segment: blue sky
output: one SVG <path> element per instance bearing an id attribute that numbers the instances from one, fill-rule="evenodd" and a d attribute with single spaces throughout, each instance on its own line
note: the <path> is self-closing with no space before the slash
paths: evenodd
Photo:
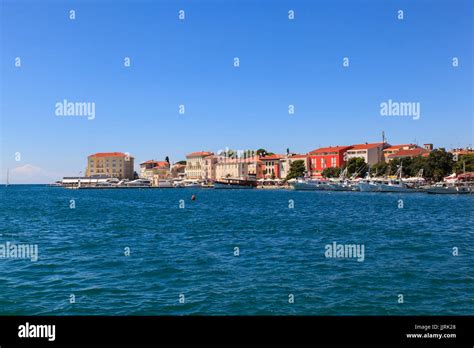
<path id="1" fill-rule="evenodd" d="M 87 155 L 97 152 L 119 151 L 128 152 L 139 162 L 169 156 L 173 162 L 184 159 L 187 152 L 204 150 L 265 148 L 279 154 L 289 147 L 292 151 L 304 153 L 321 146 L 380 141 L 382 129 L 390 143 L 434 143 L 435 147 L 469 146 L 473 144 L 473 1 L 297 1 L 45 1 L 1 0 L 1 178 L 3 183 L 9 167 L 11 183 L 47 182 L 84 171 Z M 382 117 L 379 104 L 389 100 L 421 103 L 421 116 L 418 121 L 408 117 Z M 65 99 L 75 102 L 95 102 L 96 118 L 90 121 L 85 117 L 59 117 L 55 115 L 55 104 Z M 342 66 L 343 56 L 351 59 L 348 69 Z M 123 67 L 124 57 L 131 57 L 131 67 Z M 233 57 L 240 57 L 240 68 L 233 67 Z M 179 104 L 185 104 L 185 115 L 177 113 Z M 404 20 L 397 20 L 397 10 L 404 10 Z M 459 67 L 452 67 L 452 57 L 459 57 Z M 295 105 L 295 114 L 288 115 L 288 104 Z M 76 20 L 69 20 L 70 9 L 76 10 Z M 295 20 L 288 20 L 289 9 L 295 10 Z M 178 20 L 178 12 L 185 10 L 185 21 Z M 15 67 L 15 57 L 21 57 L 21 68 Z M 16 152 L 21 153 L 21 161 L 15 161 Z"/>

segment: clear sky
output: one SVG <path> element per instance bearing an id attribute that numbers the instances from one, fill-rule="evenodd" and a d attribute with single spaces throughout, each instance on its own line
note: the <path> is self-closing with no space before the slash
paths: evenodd
<path id="1" fill-rule="evenodd" d="M 186 153 L 203 150 L 264 148 L 281 154 L 288 146 L 291 151 L 305 153 L 318 147 L 380 141 L 383 130 L 389 143 L 434 143 L 435 147 L 463 147 L 473 144 L 473 0 L 347 1 L 248 1 L 170 1 L 43 1 L 1 0 L 1 179 L 3 183 L 10 168 L 10 183 L 50 182 L 85 170 L 87 155 L 97 152 L 122 151 L 134 155 L 136 165 L 144 160 L 170 158 L 173 162 L 184 159 Z M 380 104 L 389 100 L 420 103 L 421 118 L 380 116 Z M 96 104 L 95 118 L 55 116 L 56 103 L 66 99 L 72 102 L 92 102 Z M 69 10 L 76 10 L 76 20 L 69 20 Z M 295 20 L 288 20 L 288 10 L 295 10 Z M 131 67 L 124 67 L 124 57 L 131 57 Z M 185 21 L 179 20 L 178 10 L 185 10 Z M 397 19 L 397 10 L 404 10 L 404 20 Z M 240 68 L 233 67 L 234 57 L 240 58 Z M 459 67 L 452 67 L 452 57 L 458 57 Z M 349 57 L 349 67 L 343 67 L 343 57 Z M 178 112 L 179 104 L 185 105 L 185 115 Z M 290 103 L 296 108 L 293 116 L 288 113 Z M 14 66 L 16 57 L 21 58 L 21 67 Z M 17 152 L 22 156 L 19 162 L 14 159 Z"/>

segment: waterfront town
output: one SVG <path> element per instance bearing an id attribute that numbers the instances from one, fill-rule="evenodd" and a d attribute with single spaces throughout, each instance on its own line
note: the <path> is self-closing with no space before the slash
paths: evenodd
<path id="1" fill-rule="evenodd" d="M 398 191 L 416 188 L 405 183 L 419 181 L 419 187 L 426 183 L 423 173 L 428 164 L 419 162 L 416 171 L 407 176 L 402 167 L 410 169 L 407 165 L 413 162 L 412 167 L 416 166 L 417 161 L 438 157 L 437 153 L 449 156 L 450 165 L 438 164 L 444 168 L 444 173 L 434 168 L 431 180 L 437 172 L 437 181 L 458 181 L 471 182 L 474 177 L 472 170 L 474 151 L 469 147 L 449 150 L 437 149 L 430 142 L 421 146 L 414 144 L 389 144 L 385 140 L 381 142 L 319 147 L 305 154 L 291 152 L 288 148 L 285 154 L 275 154 L 264 149 L 240 151 L 227 150 L 216 153 L 204 150 L 187 153 L 185 160 L 172 163 L 168 157 L 161 159 L 149 159 L 140 163 L 136 171 L 134 156 L 124 152 L 101 152 L 89 155 L 87 159 L 87 166 L 84 177 L 65 177 L 58 185 L 71 188 L 145 187 L 156 188 L 196 187 L 217 188 L 283 188 L 306 189 L 361 190 L 380 191 L 383 179 L 388 191 Z M 364 178 L 371 181 L 366 183 L 367 187 L 362 189 L 363 183 L 353 182 Z M 457 160 L 464 158 L 462 170 Z M 468 166 L 466 173 L 466 159 Z M 470 186 L 466 189 L 471 192 Z"/>

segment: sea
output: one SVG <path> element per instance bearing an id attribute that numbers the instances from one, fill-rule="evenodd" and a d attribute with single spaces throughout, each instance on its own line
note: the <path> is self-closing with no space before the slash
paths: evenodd
<path id="1" fill-rule="evenodd" d="M 349 192 L 274 190 L 153 189 L 75 190 L 37 185 L 0 186 L 0 315 L 330 315 L 474 315 L 474 195 L 445 195 Z"/>

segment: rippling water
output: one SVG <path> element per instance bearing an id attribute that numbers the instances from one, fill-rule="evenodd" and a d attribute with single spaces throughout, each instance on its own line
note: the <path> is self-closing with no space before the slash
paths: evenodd
<path id="1" fill-rule="evenodd" d="M 474 314 L 474 266 L 473 195 L 388 194 L 348 192 L 299 192 L 289 191 L 184 189 L 152 190 L 70 190 L 40 186 L 0 186 L 0 243 L 38 244 L 40 258 L 35 262 L 25 259 L 0 258 L 0 315 L 180 315 L 184 314 L 227 315 L 442 315 Z M 345 244 L 364 244 L 365 259 L 362 263 L 352 258 L 325 258 L 325 246 L 334 242 Z M 398 303 L 398 294 L 403 294 L 404 304 Z M 459 248 L 459 256 L 453 256 L 453 247 Z M 126 247 L 130 247 L 130 256 L 123 255 Z M 75 295 L 75 303 L 69 303 L 71 293 Z M 70 208 L 70 199 L 75 200 L 75 209 Z M 398 199 L 403 199 L 403 208 L 398 208 Z M 185 296 L 185 304 L 179 302 L 180 294 Z M 289 294 L 294 294 L 294 303 L 289 303 Z M 185 209 L 179 208 L 180 200 L 184 200 Z M 234 256 L 235 247 L 239 247 L 240 255 Z M 190 200 L 193 193 L 198 197 L 195 201 Z"/>

